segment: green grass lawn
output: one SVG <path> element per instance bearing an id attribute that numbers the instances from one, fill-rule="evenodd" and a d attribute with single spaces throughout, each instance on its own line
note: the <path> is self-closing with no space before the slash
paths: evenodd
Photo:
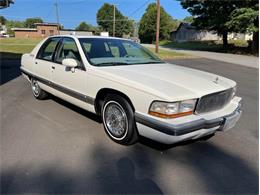
<path id="1" fill-rule="evenodd" d="M 26 38 L 22 39 L 18 38 L 1 38 L 0 41 L 0 52 L 12 53 L 17 54 L 22 54 L 30 52 L 35 46 L 38 43 L 43 39 L 35 38 Z"/>
<path id="2" fill-rule="evenodd" d="M 222 48 L 222 45 L 220 44 L 218 44 L 212 41 L 204 41 L 198 42 L 200 41 L 192 42 L 180 42 L 182 43 L 175 42 L 164 40 L 165 41 L 161 41 L 160 44 L 162 46 L 164 46 L 172 48 L 188 49 L 195 50 L 218 50 Z"/>
<path id="3" fill-rule="evenodd" d="M 159 53 L 155 53 L 155 49 L 153 48 L 146 48 L 148 49 L 160 58 L 164 60 L 170 59 L 183 58 L 192 57 L 189 55 L 177 52 L 165 50 L 166 49 L 159 49 Z"/>

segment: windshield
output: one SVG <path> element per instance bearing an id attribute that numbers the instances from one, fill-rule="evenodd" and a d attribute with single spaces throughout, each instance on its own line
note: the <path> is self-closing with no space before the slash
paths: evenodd
<path id="1" fill-rule="evenodd" d="M 99 66 L 125 65 L 142 64 L 165 63 L 158 58 L 158 57 L 153 54 L 147 49 L 142 46 L 141 45 L 129 40 L 116 39 L 102 38 L 80 38 L 79 40 L 86 56 L 92 65 Z"/>

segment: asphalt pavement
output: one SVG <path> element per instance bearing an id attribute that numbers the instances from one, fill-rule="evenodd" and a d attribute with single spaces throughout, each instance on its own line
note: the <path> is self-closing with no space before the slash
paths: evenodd
<path id="1" fill-rule="evenodd" d="M 18 75 L 10 75 L 1 81 L 1 129 L 1 193 L 29 193 L 36 194 L 40 193 L 65 194 L 120 194 L 124 193 L 137 194 L 258 194 L 258 134 L 259 130 L 258 123 L 258 69 L 250 68 L 208 59 L 184 59 L 171 61 L 173 63 L 219 74 L 237 81 L 238 85 L 238 95 L 243 98 L 243 115 L 235 128 L 225 133 L 218 133 L 208 141 L 199 141 L 168 148 L 162 145 L 143 139 L 138 143 L 132 146 L 121 146 L 111 141 L 106 135 L 98 117 L 61 100 L 55 97 L 42 101 L 34 99 L 31 93 L 30 87 L 26 80 Z M 1 67 L 5 67 L 14 62 L 2 60 Z M 1 69 L 2 80 L 6 69 Z M 10 67 L 16 70 L 17 64 Z"/>

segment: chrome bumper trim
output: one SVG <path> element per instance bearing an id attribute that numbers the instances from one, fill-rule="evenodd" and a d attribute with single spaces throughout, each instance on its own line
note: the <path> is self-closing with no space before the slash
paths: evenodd
<path id="1" fill-rule="evenodd" d="M 160 132 L 173 136 L 178 136 L 193 132 L 199 130 L 204 129 L 208 129 L 220 126 L 220 131 L 223 126 L 224 126 L 226 119 L 224 118 L 237 114 L 237 112 L 241 112 L 241 104 L 239 103 L 238 107 L 231 114 L 227 115 L 214 119 L 209 120 L 203 119 L 201 119 L 187 123 L 184 123 L 179 125 L 175 125 L 163 122 L 136 112 L 135 115 L 135 120 L 136 122 L 149 127 Z"/>

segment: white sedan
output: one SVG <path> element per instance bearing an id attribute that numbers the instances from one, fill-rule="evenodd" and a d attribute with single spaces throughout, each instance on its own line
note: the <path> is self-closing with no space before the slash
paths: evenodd
<path id="1" fill-rule="evenodd" d="M 112 140 L 120 144 L 129 145 L 135 143 L 140 135 L 166 144 L 171 144 L 182 141 L 213 135 L 217 131 L 223 131 L 234 127 L 241 114 L 241 98 L 236 96 L 236 83 L 229 79 L 209 73 L 166 63 L 161 60 L 139 44 L 129 40 L 109 37 L 81 36 L 54 36 L 45 39 L 35 47 L 31 53 L 22 55 L 21 70 L 24 76 L 30 81 L 33 95 L 38 99 L 43 99 L 47 97 L 48 93 L 52 94 L 86 110 L 101 116 L 105 131 Z"/>

